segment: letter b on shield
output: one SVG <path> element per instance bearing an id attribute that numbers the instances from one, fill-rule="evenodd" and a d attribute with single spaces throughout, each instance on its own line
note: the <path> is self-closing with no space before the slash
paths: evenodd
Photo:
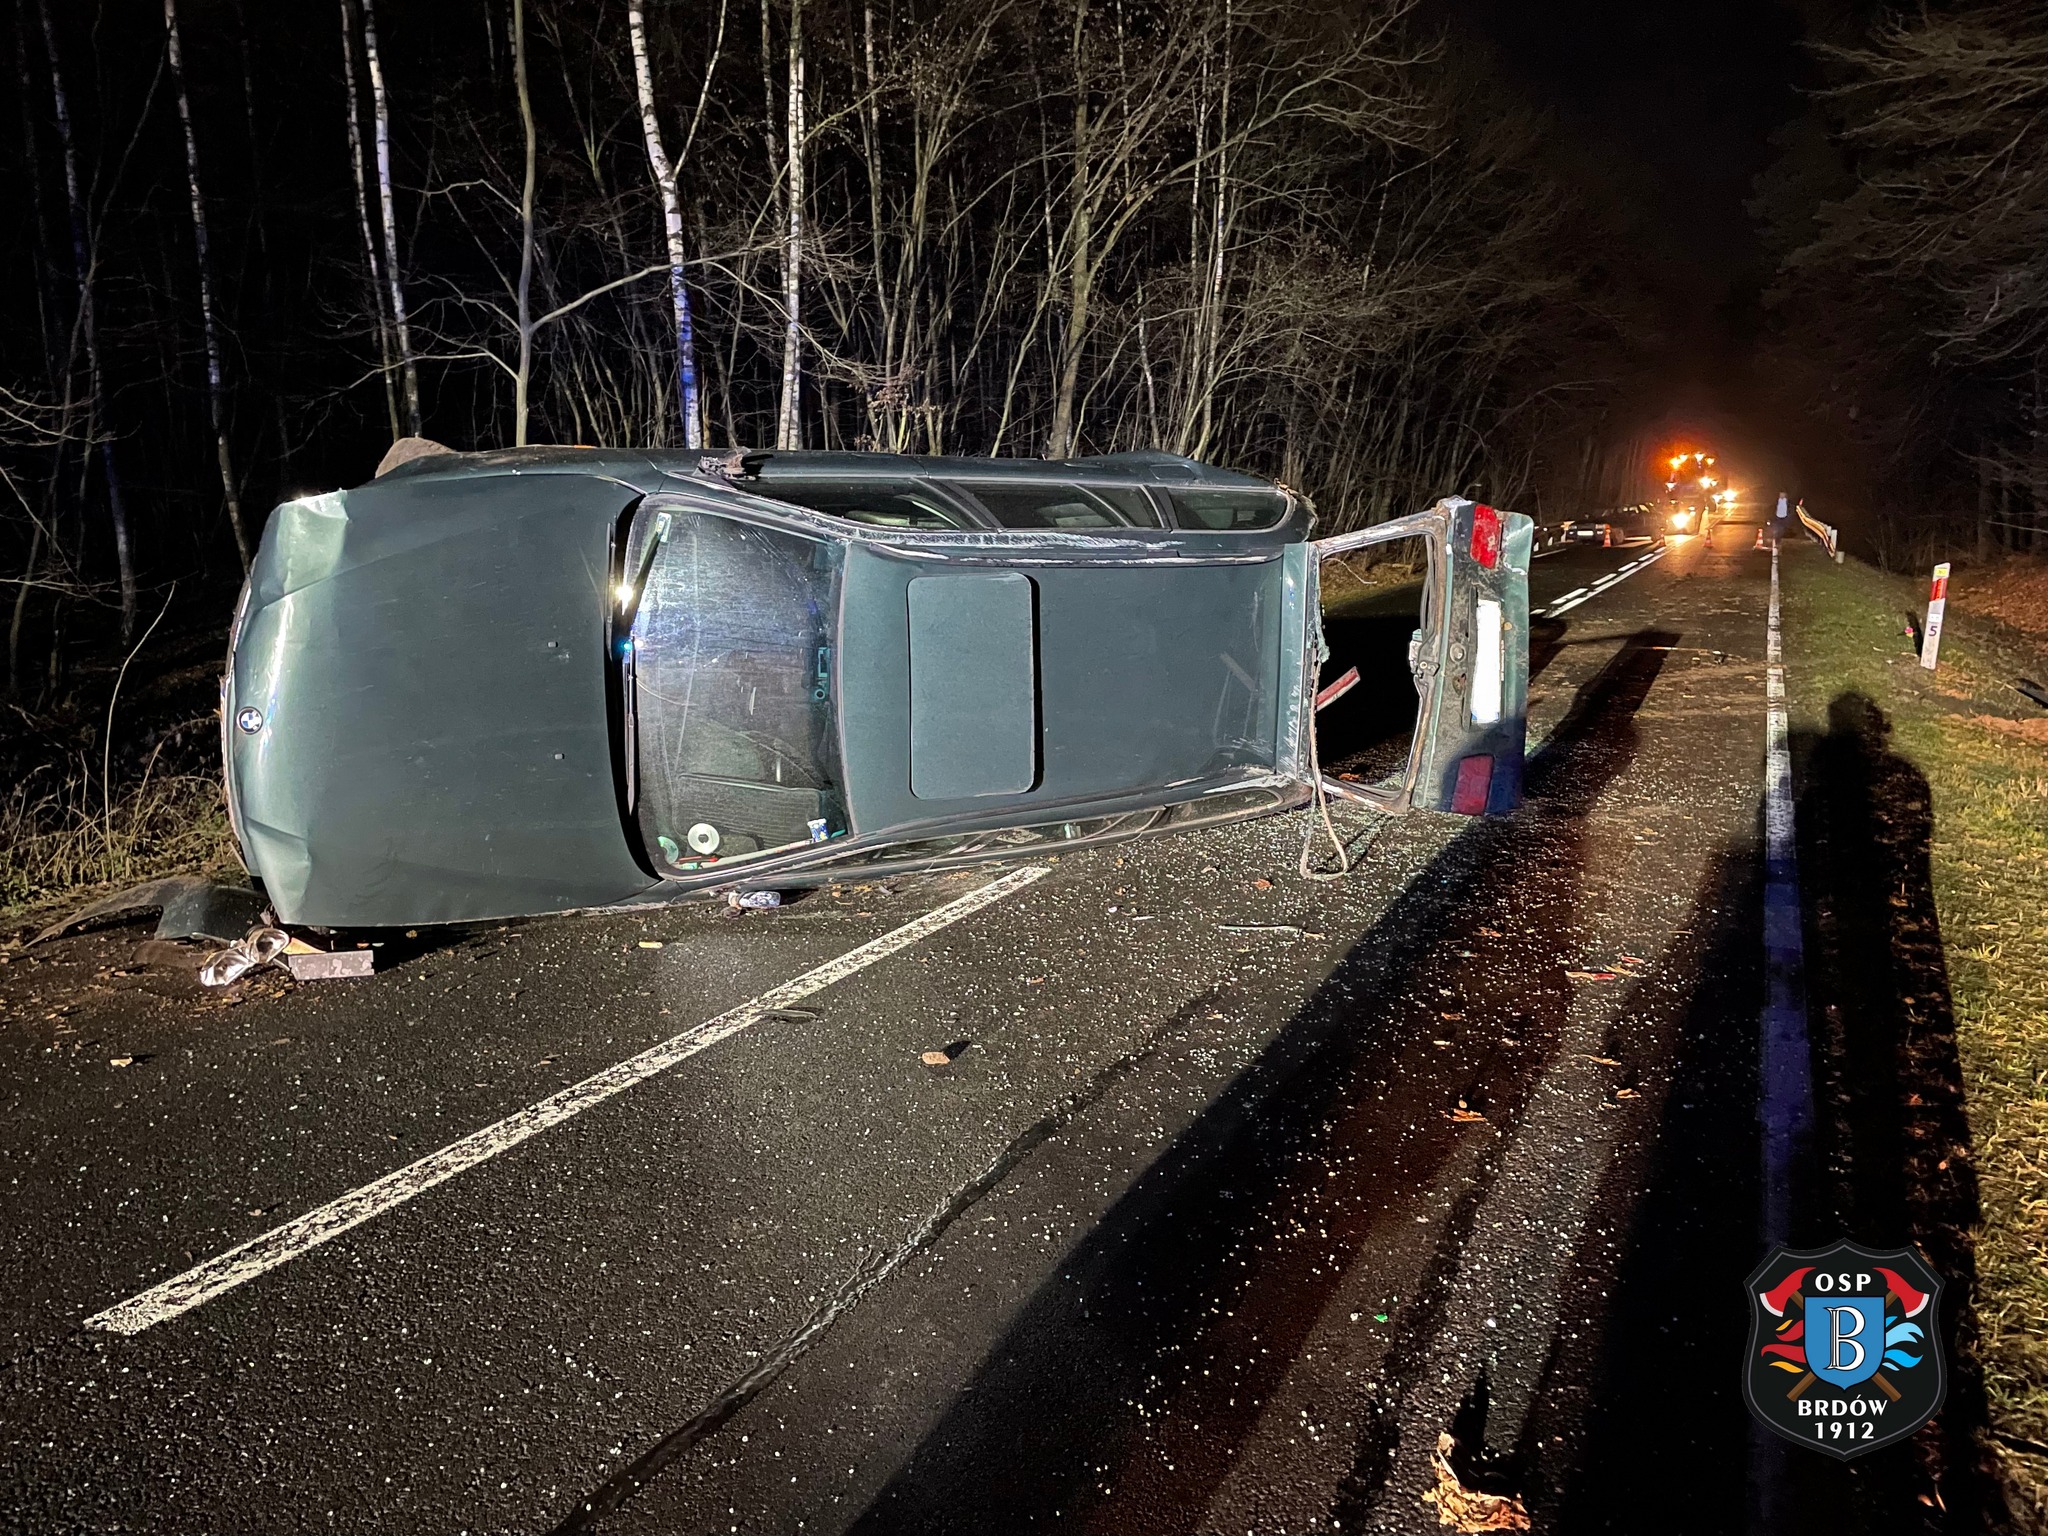
<path id="1" fill-rule="evenodd" d="M 1885 1332 L 1883 1296 L 1814 1298 L 1807 1306 L 1808 1327 L 1805 1339 L 1807 1367 L 1821 1380 L 1842 1389 L 1854 1388 L 1874 1376 L 1881 1362 Z"/>

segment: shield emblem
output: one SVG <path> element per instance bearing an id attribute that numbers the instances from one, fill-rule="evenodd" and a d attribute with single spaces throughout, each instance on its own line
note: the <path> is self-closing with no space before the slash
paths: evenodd
<path id="1" fill-rule="evenodd" d="M 1941 1279 L 1914 1250 L 1877 1251 L 1842 1241 L 1826 1249 L 1807 1251 L 1774 1250 L 1749 1279 L 1746 1292 L 1753 1324 L 1744 1380 L 1745 1397 L 1756 1419 L 1789 1440 L 1843 1460 L 1910 1436 L 1938 1411 L 1946 1394 L 1940 1319 Z"/>
<path id="2" fill-rule="evenodd" d="M 1851 1297 L 1816 1297 L 1806 1300 L 1804 1339 L 1807 1368 L 1820 1380 L 1844 1389 L 1853 1388 L 1874 1377 L 1882 1363 L 1885 1310 L 1884 1297 L 1855 1296 Z"/>

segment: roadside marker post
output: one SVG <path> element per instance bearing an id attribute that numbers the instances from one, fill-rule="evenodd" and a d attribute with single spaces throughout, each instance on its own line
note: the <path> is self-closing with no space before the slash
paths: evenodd
<path id="1" fill-rule="evenodd" d="M 1921 650 L 1920 664 L 1924 669 L 1932 671 L 1936 668 L 1946 600 L 1946 591 L 1951 568 L 1950 563 L 1944 562 L 1934 566 Z"/>

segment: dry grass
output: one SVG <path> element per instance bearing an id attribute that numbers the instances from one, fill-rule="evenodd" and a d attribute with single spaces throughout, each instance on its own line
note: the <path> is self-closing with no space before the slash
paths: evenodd
<path id="1" fill-rule="evenodd" d="M 1406 540 L 1381 549 L 1373 548 L 1322 561 L 1318 575 L 1323 607 L 1327 610 L 1339 609 L 1361 599 L 1417 583 L 1427 567 L 1420 551 L 1410 551 Z"/>
<path id="2" fill-rule="evenodd" d="M 173 873 L 236 873 L 241 869 L 216 778 L 194 774 L 150 774 L 104 801 L 88 772 L 81 768 L 63 783 L 48 772 L 32 775 L 0 799 L 0 924 L 14 927 L 55 904 L 80 901 L 98 891 Z"/>
<path id="3" fill-rule="evenodd" d="M 2012 1439 L 2048 1444 L 2048 736 L 2008 684 L 2012 668 L 1991 637 L 1972 637 L 1969 615 L 1988 609 L 1984 586 L 1950 615 L 1937 682 L 1908 660 L 1898 615 L 1917 609 L 1921 583 L 1852 563 L 1839 569 L 1796 558 L 1786 564 L 1790 688 L 1801 711 L 1816 711 L 1841 689 L 1858 688 L 1878 702 L 1894 723 L 1893 745 L 1929 779 L 1935 812 L 1931 859 L 1977 1173 L 1981 1220 L 1976 1236 L 1978 1350 L 1997 1448 L 2017 1502 L 2048 1516 L 2048 1459 L 2011 1447 Z M 2015 580 L 2005 591 L 2001 621 L 2019 629 L 2033 586 Z M 2041 567 L 2041 589 L 2048 594 L 2048 567 Z"/>

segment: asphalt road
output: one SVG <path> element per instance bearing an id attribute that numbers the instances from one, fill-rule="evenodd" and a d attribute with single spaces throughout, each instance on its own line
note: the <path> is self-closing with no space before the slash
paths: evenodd
<path id="1" fill-rule="evenodd" d="M 1340 883 L 1301 880 L 1302 817 L 1059 858 L 989 902 L 559 1122 L 129 1337 L 85 1320 L 985 887 L 992 872 L 837 889 L 745 916 L 700 908 L 506 925 L 389 947 L 373 979 L 212 995 L 137 956 L 136 927 L 8 954 L 0 971 L 0 1525 L 24 1531 L 1415 1531 L 1437 1528 L 1427 1455 L 1449 1430 L 1469 1480 L 1524 1496 L 1540 1530 L 1740 1530 L 1756 1460 L 1740 1398 L 1740 1280 L 1756 1262 L 1757 857 L 1768 557 L 1732 527 L 1703 542 L 1564 553 L 1538 561 L 1528 806 L 1499 822 L 1339 813 L 1358 868 Z M 1903 1481 L 1793 1472 L 1844 1528 L 1893 1529 L 1915 1505 Z"/>

